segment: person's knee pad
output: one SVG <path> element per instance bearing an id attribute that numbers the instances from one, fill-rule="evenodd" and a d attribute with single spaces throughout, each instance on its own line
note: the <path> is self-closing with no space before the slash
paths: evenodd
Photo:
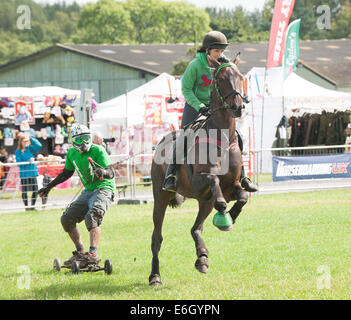
<path id="1" fill-rule="evenodd" d="M 61 223 L 63 228 L 65 232 L 69 232 L 76 227 L 76 223 L 69 218 L 69 217 L 64 214 L 61 217 Z"/>
<path id="2" fill-rule="evenodd" d="M 105 212 L 105 211 L 102 207 L 98 206 L 95 206 L 97 207 L 93 207 L 86 215 L 85 218 L 85 222 L 87 230 L 89 231 L 94 228 L 97 227 L 99 227 L 102 222 Z"/>

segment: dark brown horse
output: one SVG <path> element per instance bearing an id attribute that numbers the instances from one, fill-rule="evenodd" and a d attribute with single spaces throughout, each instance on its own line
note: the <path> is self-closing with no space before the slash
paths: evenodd
<path id="1" fill-rule="evenodd" d="M 195 266 L 199 272 L 207 273 L 209 265 L 208 258 L 209 252 L 201 235 L 204 222 L 214 208 L 219 212 L 225 213 L 229 201 L 237 200 L 229 212 L 234 223 L 248 199 L 248 193 L 241 187 L 240 180 L 242 157 L 238 144 L 238 137 L 236 131 L 235 117 L 240 116 L 243 105 L 243 98 L 237 89 L 241 83 L 237 69 L 230 63 L 221 64 L 216 61 L 211 60 L 210 65 L 213 69 L 214 88 L 211 94 L 210 105 L 210 115 L 202 122 L 197 122 L 197 127 L 202 130 L 185 130 L 187 158 L 190 158 L 189 152 L 193 154 L 192 160 L 178 165 L 177 176 L 177 193 L 168 192 L 161 189 L 167 167 L 167 163 L 160 163 L 159 159 L 163 159 L 169 150 L 173 150 L 173 139 L 164 137 L 158 145 L 155 152 L 151 172 L 154 201 L 153 217 L 154 227 L 151 247 L 153 256 L 151 273 L 149 277 L 149 285 L 161 284 L 158 255 L 161 247 L 162 239 L 162 226 L 167 206 L 179 206 L 184 198 L 194 198 L 198 200 L 199 210 L 194 224 L 190 231 L 195 243 L 197 258 Z M 215 132 L 215 137 L 199 137 L 196 132 L 204 131 L 208 133 Z M 201 148 L 204 144 L 207 148 L 201 153 Z M 211 155 L 215 160 L 210 161 Z M 219 158 L 213 157 L 215 153 Z"/>

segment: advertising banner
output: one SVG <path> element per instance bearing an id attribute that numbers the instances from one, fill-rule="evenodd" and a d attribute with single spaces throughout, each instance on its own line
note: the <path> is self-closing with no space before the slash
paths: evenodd
<path id="1" fill-rule="evenodd" d="M 15 124 L 18 125 L 27 125 L 29 131 L 29 124 L 35 124 L 34 117 L 33 102 L 33 98 L 29 97 L 20 97 L 22 98 L 17 98 L 15 101 Z"/>
<path id="2" fill-rule="evenodd" d="M 145 124 L 148 125 L 159 125 L 161 122 L 161 116 L 162 100 L 162 96 L 160 95 L 146 95 L 145 98 Z"/>
<path id="3" fill-rule="evenodd" d="M 344 153 L 346 154 L 326 155 L 318 156 L 280 157 L 272 156 L 273 172 L 273 182 L 280 181 L 296 180 L 315 179 L 340 178 L 351 178 L 351 153 Z"/>
<path id="4" fill-rule="evenodd" d="M 285 34 L 289 23 L 290 17 L 294 7 L 295 0 L 276 0 L 274 10 L 271 27 L 270 34 L 267 61 L 266 69 L 268 70 L 269 68 L 276 67 L 282 64 L 282 60 L 284 52 L 284 46 Z"/>
<path id="5" fill-rule="evenodd" d="M 284 57 L 283 61 L 284 75 L 284 79 L 286 79 L 289 74 L 296 70 L 296 66 L 299 58 L 299 35 L 300 25 L 301 19 L 298 19 L 289 24 L 286 36 L 286 40 Z"/>
<path id="6" fill-rule="evenodd" d="M 3 193 L 12 193 L 17 191 L 18 190 L 19 190 L 20 179 L 19 172 L 19 167 L 17 166 L 11 166 L 8 173 L 4 184 L 2 190 Z"/>

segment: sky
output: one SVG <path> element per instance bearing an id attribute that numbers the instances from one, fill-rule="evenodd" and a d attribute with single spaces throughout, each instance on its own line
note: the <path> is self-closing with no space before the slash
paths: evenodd
<path id="1" fill-rule="evenodd" d="M 239 5 L 243 6 L 247 11 L 252 11 L 256 9 L 262 9 L 264 4 L 266 0 L 209 0 L 185 0 L 188 2 L 202 8 L 206 7 L 210 7 L 223 8 L 232 9 Z M 74 1 L 78 3 L 79 5 L 83 5 L 89 2 L 96 2 L 97 0 L 40 0 L 34 0 L 35 2 L 40 3 L 47 3 L 49 4 L 65 2 L 68 4 L 73 3 Z"/>

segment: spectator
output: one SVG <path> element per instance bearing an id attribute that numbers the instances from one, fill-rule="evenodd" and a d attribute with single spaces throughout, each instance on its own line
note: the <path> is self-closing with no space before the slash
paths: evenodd
<path id="1" fill-rule="evenodd" d="M 104 147 L 108 155 L 111 155 L 111 151 L 108 145 L 104 141 L 104 139 L 101 133 L 97 131 L 96 130 L 93 134 L 93 144 L 95 144 L 100 145 Z"/>
<path id="2" fill-rule="evenodd" d="M 38 175 L 38 168 L 34 162 L 35 158 L 35 155 L 42 146 L 42 144 L 34 137 L 29 138 L 29 137 L 22 135 L 19 138 L 18 145 L 17 149 L 15 153 L 16 158 L 16 162 L 31 162 L 28 164 L 20 165 L 20 176 L 22 188 L 22 197 L 25 207 L 25 211 L 32 210 L 36 210 L 35 207 L 38 191 L 37 177 Z M 31 204 L 30 208 L 28 205 L 28 192 L 32 191 Z"/>
<path id="3" fill-rule="evenodd" d="M 9 168 L 6 164 L 8 161 L 8 154 L 5 148 L 1 148 L 0 151 L 0 187 L 2 187 L 6 178 Z M 5 167 L 4 165 L 5 163 Z"/>

